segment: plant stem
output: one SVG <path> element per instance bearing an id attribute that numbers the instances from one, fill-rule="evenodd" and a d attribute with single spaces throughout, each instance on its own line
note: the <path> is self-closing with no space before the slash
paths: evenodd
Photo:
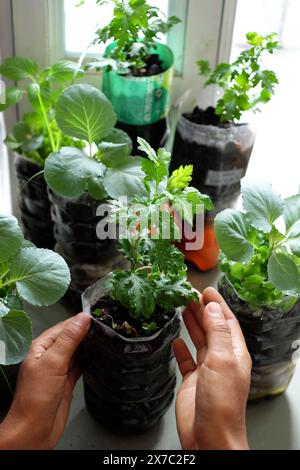
<path id="1" fill-rule="evenodd" d="M 47 115 L 43 102 L 41 94 L 39 85 L 38 84 L 37 89 L 38 98 L 42 113 L 47 130 L 51 145 L 52 151 L 55 152 L 58 150 L 55 143 L 53 135 Z"/>
<path id="2" fill-rule="evenodd" d="M 12 397 L 13 397 L 13 390 L 10 383 L 9 382 L 9 381 L 2 367 L 0 365 L 0 371 L 4 379 L 5 383 L 6 383 Z"/>

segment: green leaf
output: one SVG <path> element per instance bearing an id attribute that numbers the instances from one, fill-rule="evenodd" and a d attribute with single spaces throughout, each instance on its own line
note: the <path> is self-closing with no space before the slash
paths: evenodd
<path id="1" fill-rule="evenodd" d="M 59 153 L 52 153 L 46 160 L 44 173 L 45 179 L 48 185 L 54 192 L 63 197 L 68 198 L 73 198 L 78 197 L 84 193 L 87 189 L 89 181 L 95 178 L 103 176 L 104 168 L 102 164 L 89 158 L 80 150 L 73 147 L 66 147 L 61 149 Z"/>
<path id="2" fill-rule="evenodd" d="M 13 135 L 14 134 L 9 134 L 4 140 L 5 145 L 9 148 L 9 149 L 14 150 L 18 149 L 21 145 L 21 143 L 17 141 Z"/>
<path id="3" fill-rule="evenodd" d="M 143 317 L 147 319 L 151 317 L 155 309 L 154 295 L 152 286 L 147 278 L 137 273 L 127 271 L 119 272 L 115 273 L 114 284 L 114 298 L 119 301 L 128 308 L 132 316 L 135 318 Z"/>
<path id="4" fill-rule="evenodd" d="M 215 219 L 214 229 L 219 247 L 226 256 L 233 261 L 246 262 L 252 257 L 254 250 L 252 245 L 249 240 L 249 225 L 244 214 L 236 210 L 230 209 L 226 209 L 226 210 L 218 214 Z"/>
<path id="5" fill-rule="evenodd" d="M 262 182 L 252 182 L 247 179 L 242 179 L 241 186 L 243 205 L 251 224 L 255 227 L 267 233 L 271 231 L 273 223 L 283 214 L 284 204 L 280 196 L 272 190 L 272 186 L 268 183 Z"/>
<path id="6" fill-rule="evenodd" d="M 101 201 L 107 199 L 107 195 L 108 196 L 103 184 L 103 178 L 97 177 L 99 178 L 93 178 L 89 180 L 87 189 L 89 194 L 93 199 Z"/>
<path id="7" fill-rule="evenodd" d="M 24 94 L 24 91 L 16 88 L 6 88 L 5 93 L 5 103 L 0 103 L 0 112 L 2 112 L 11 106 L 15 105 L 20 102 Z"/>
<path id="8" fill-rule="evenodd" d="M 208 60 L 200 60 L 196 62 L 199 68 L 199 74 L 204 76 L 208 76 L 210 74 L 211 70 L 211 68 Z"/>
<path id="9" fill-rule="evenodd" d="M 298 194 L 291 197 L 284 199 L 284 203 L 285 205 L 283 215 L 286 226 L 286 228 L 288 231 L 291 227 L 296 222 L 300 220 L 300 194 Z"/>
<path id="10" fill-rule="evenodd" d="M 14 125 L 13 130 L 13 135 L 16 140 L 22 148 L 23 152 L 31 152 L 41 147 L 43 140 L 43 134 L 34 134 L 27 124 L 21 121 Z"/>
<path id="11" fill-rule="evenodd" d="M 300 256 L 300 220 L 298 220 L 291 226 L 287 233 L 287 240 L 290 248 L 293 254 L 297 255 L 295 256 Z"/>
<path id="12" fill-rule="evenodd" d="M 146 190 L 143 181 L 143 174 L 141 166 L 141 158 L 137 157 L 129 157 L 125 161 L 116 168 L 109 168 L 104 177 L 104 186 L 110 197 L 115 198 L 122 196 L 126 196 L 130 198 L 136 196 L 146 196 Z"/>
<path id="13" fill-rule="evenodd" d="M 62 60 L 52 65 L 49 71 L 49 76 L 51 80 L 55 83 L 59 83 L 68 81 L 72 81 L 75 77 L 78 78 L 82 77 L 84 74 L 82 70 L 78 68 L 77 63 L 70 61 Z"/>
<path id="14" fill-rule="evenodd" d="M 291 295 L 300 295 L 300 278 L 298 268 L 296 264 L 293 259 L 286 255 L 282 253 L 273 253 L 270 258 L 268 264 L 268 275 L 269 279 L 275 287 L 282 292 Z"/>
<path id="15" fill-rule="evenodd" d="M 171 244 L 169 240 L 157 240 L 152 242 L 152 245 L 149 254 L 151 263 L 160 271 L 166 273 L 170 272 L 173 273 L 179 272 L 180 270 L 185 269 L 184 258 L 183 253 Z"/>
<path id="16" fill-rule="evenodd" d="M 174 195 L 172 202 L 172 206 L 179 214 L 179 215 L 191 225 L 193 224 L 194 215 L 202 213 L 206 210 L 213 210 L 213 205 L 210 197 L 201 193 L 196 189 L 191 187 L 187 187 L 181 192 Z"/>
<path id="17" fill-rule="evenodd" d="M 16 284 L 17 291 L 22 298 L 33 305 L 38 306 L 46 306 L 55 303 L 63 296 L 67 289 L 70 282 L 70 273 L 67 265 L 63 258 L 50 250 L 33 248 L 23 248 L 15 258 L 10 263 L 9 267 L 10 271 L 6 279 L 10 284 Z"/>
<path id="18" fill-rule="evenodd" d="M 193 167 L 193 165 L 188 165 L 184 166 L 180 166 L 178 169 L 174 170 L 172 174 L 169 179 L 167 189 L 170 191 L 178 189 L 183 189 L 187 187 L 192 179 Z"/>
<path id="19" fill-rule="evenodd" d="M 118 167 L 123 160 L 129 156 L 132 150 L 132 142 L 130 137 L 123 131 L 119 129 L 114 129 L 110 134 L 106 136 L 104 140 L 98 143 L 98 150 L 97 159 L 99 158 L 101 162 L 109 168 L 113 168 Z"/>
<path id="20" fill-rule="evenodd" d="M 56 109 L 56 119 L 59 127 L 65 134 L 78 139 L 82 139 L 88 141 L 90 145 L 96 141 L 102 140 L 106 136 L 111 133 L 116 122 L 116 116 L 111 104 L 104 94 L 94 87 L 86 85 L 74 85 L 67 88 L 60 96 L 57 102 Z"/>
<path id="21" fill-rule="evenodd" d="M 0 74 L 11 80 L 16 81 L 22 80 L 28 78 L 32 79 L 36 77 L 38 72 L 38 64 L 31 60 L 25 58 L 19 57 L 12 57 L 5 60 L 0 66 Z"/>
<path id="22" fill-rule="evenodd" d="M 24 237 L 21 228 L 19 227 L 17 219 L 13 216 L 0 215 L 0 264 L 8 260 L 20 250 Z"/>
<path id="23" fill-rule="evenodd" d="M 146 154 L 151 161 L 156 162 L 157 162 L 157 156 L 155 151 L 146 140 L 145 140 L 140 137 L 138 137 L 137 141 L 139 145 L 138 149 Z"/>
<path id="24" fill-rule="evenodd" d="M 36 110 L 40 111 L 41 109 L 40 100 L 39 102 L 38 92 L 40 92 L 42 101 L 45 108 L 45 109 L 49 109 L 51 107 L 53 98 L 52 93 L 51 85 L 49 81 L 46 81 L 41 84 L 33 83 L 29 85 L 28 90 L 28 98 L 31 104 Z"/>
<path id="25" fill-rule="evenodd" d="M 185 276 L 179 279 L 177 275 L 173 280 L 172 276 L 168 276 L 162 274 L 156 282 L 154 291 L 155 293 L 156 303 L 169 312 L 178 307 L 187 305 L 192 301 L 199 302 L 198 294 L 192 289 L 192 285 L 187 281 Z"/>
<path id="26" fill-rule="evenodd" d="M 0 354 L 0 364 L 5 366 L 20 363 L 27 354 L 30 348 L 32 339 L 32 331 L 31 322 L 28 316 L 23 311 L 11 310 L 7 313 L 3 315 L 0 307 L 0 343 L 3 342 L 5 346 L 4 358 Z"/>

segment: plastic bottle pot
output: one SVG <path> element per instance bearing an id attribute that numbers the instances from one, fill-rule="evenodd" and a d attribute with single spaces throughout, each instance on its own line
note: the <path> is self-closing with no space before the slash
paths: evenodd
<path id="1" fill-rule="evenodd" d="M 298 356 L 298 350 L 300 343 L 300 302 L 298 302 L 292 307 L 288 309 L 283 308 L 291 300 L 288 296 L 284 299 L 280 307 L 276 308 L 270 308 L 266 306 L 261 306 L 256 308 L 252 307 L 247 303 L 240 299 L 236 291 L 226 276 L 223 276 L 219 282 L 219 291 L 227 303 L 238 319 L 245 337 L 248 349 L 251 355 L 253 363 L 251 385 L 249 398 L 250 400 L 279 395 L 286 390 L 293 376 Z"/>
<path id="2" fill-rule="evenodd" d="M 19 183 L 19 202 L 21 217 L 25 238 L 33 242 L 37 247 L 53 249 L 55 242 L 53 231 L 53 223 L 51 218 L 50 203 L 47 190 L 47 186 L 43 174 L 33 178 L 28 184 L 28 180 L 44 169 L 27 158 L 15 153 L 15 162 L 16 172 Z"/>
<path id="3" fill-rule="evenodd" d="M 112 70 L 108 71 L 107 69 L 103 71 L 103 91 L 111 102 L 116 112 L 118 121 L 122 123 L 138 126 L 143 126 L 152 124 L 164 118 L 168 114 L 170 102 L 170 94 L 172 85 L 174 57 L 170 48 L 165 45 L 157 43 L 156 47 L 150 50 L 151 53 L 158 54 L 160 61 L 162 62 L 163 72 L 156 75 L 141 77 L 132 76 L 131 74 L 125 75 L 121 75 Z M 109 57 L 110 53 L 115 46 L 114 42 L 106 48 L 105 56 Z"/>
<path id="4" fill-rule="evenodd" d="M 157 423 L 166 411 L 173 399 L 176 382 L 175 367 L 172 349 L 173 340 L 180 334 L 180 325 L 179 312 L 174 312 L 174 317 L 159 331 L 149 337 L 125 338 L 98 320 L 93 319 L 90 331 L 81 348 L 81 365 L 83 373 L 86 405 L 90 413 L 99 421 L 108 428 L 117 433 L 139 433 L 145 431 Z M 107 295 L 109 291 L 105 286 L 105 279 L 86 290 L 83 296 L 83 310 L 87 313 L 91 313 L 92 308 L 102 297 Z"/>
<path id="5" fill-rule="evenodd" d="M 227 205 L 230 205 L 230 199 L 234 200 L 240 191 L 240 180 L 245 175 L 248 165 L 254 143 L 255 136 L 248 124 L 229 125 L 225 127 L 197 124 L 190 121 L 185 116 L 181 116 L 177 126 L 174 145 L 173 156 L 171 163 L 171 172 L 180 165 L 191 164 L 194 166 L 192 185 L 211 197 L 215 203 L 225 200 Z"/>

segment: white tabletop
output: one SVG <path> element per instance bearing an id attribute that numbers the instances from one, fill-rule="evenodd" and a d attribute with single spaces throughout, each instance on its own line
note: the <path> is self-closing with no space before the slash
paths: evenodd
<path id="1" fill-rule="evenodd" d="M 80 380 L 75 391 L 69 421 L 63 437 L 57 447 L 59 449 L 75 449 L 136 450 L 140 449 L 153 450 L 161 450 L 165 449 L 178 450 L 180 446 L 176 430 L 174 401 L 165 415 L 155 427 L 145 434 L 132 437 L 123 437 L 115 436 L 106 430 L 93 419 L 86 410 L 84 401 L 82 380 Z M 265 400 L 257 404 L 248 405 L 247 420 L 247 427 L 251 449 L 300 449 L 300 367 L 298 367 L 289 389 L 285 394 L 270 401 Z M 27 309 L 33 320 L 35 336 L 57 322 L 69 317 L 70 311 L 61 305 L 44 309 L 36 309 L 31 307 Z M 194 285 L 201 290 L 208 285 L 215 285 L 218 277 L 218 271 L 213 271 L 205 275 L 191 269 L 190 278 Z M 181 334 L 190 345 L 190 341 L 184 326 Z M 178 383 L 181 381 L 178 373 Z"/>

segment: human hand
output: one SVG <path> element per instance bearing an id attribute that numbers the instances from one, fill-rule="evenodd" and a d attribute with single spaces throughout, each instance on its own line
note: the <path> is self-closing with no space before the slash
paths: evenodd
<path id="1" fill-rule="evenodd" d="M 196 362 L 181 337 L 174 342 L 174 352 L 183 377 L 183 381 L 178 392 L 176 402 L 176 417 L 179 436 L 183 448 L 191 450 L 203 450 L 248 449 L 245 419 L 247 398 L 249 392 L 252 362 L 240 327 L 238 322 L 220 294 L 214 288 L 207 288 L 200 297 L 200 304 L 193 303 L 185 309 L 183 316 L 185 324 L 197 351 Z"/>
<path id="2" fill-rule="evenodd" d="M 81 313 L 73 318 L 61 323 L 46 331 L 33 341 L 29 354 L 21 366 L 12 406 L 6 418 L 0 427 L 0 449 L 12 450 L 10 449 L 24 450 L 53 449 L 63 433 L 69 413 L 73 390 L 80 375 L 80 370 L 76 365 L 75 354 L 78 347 L 87 334 L 90 326 L 90 316 Z"/>

